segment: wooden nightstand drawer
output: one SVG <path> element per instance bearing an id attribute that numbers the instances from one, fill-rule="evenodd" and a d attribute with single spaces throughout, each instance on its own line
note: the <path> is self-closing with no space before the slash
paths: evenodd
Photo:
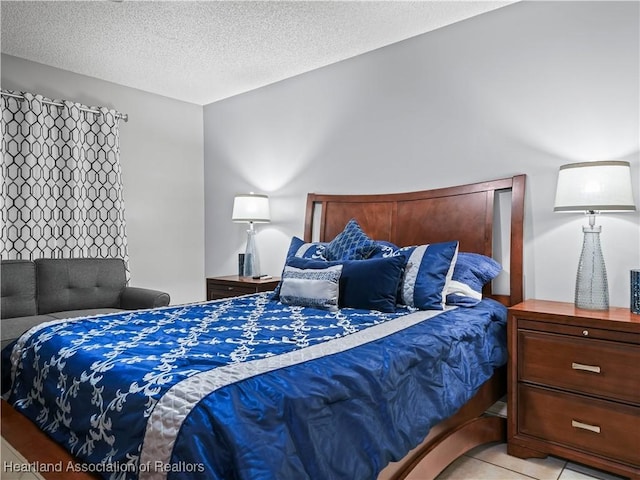
<path id="1" fill-rule="evenodd" d="M 238 285 L 218 284 L 210 284 L 208 289 L 209 295 L 218 298 L 222 298 L 231 297 L 248 294 L 257 293 L 256 288 L 251 286 Z"/>
<path id="2" fill-rule="evenodd" d="M 628 331 L 608 330 L 601 328 L 587 327 L 579 324 L 575 325 L 558 322 L 548 322 L 536 321 L 525 318 L 519 318 L 519 329 L 528 330 L 541 331 L 549 333 L 553 333 L 588 339 L 610 340 L 616 342 L 630 343 L 640 345 L 640 334 Z"/>
<path id="3" fill-rule="evenodd" d="M 518 380 L 566 389 L 632 403 L 640 405 L 640 346 L 626 344 L 594 339 L 589 339 L 525 330 L 518 330 Z"/>
<path id="4" fill-rule="evenodd" d="M 259 279 L 254 279 L 250 277 L 228 276 L 223 277 L 214 277 L 206 279 L 207 300 L 214 300 L 274 290 L 279 282 L 279 278 Z"/>
<path id="5" fill-rule="evenodd" d="M 520 433 L 526 435 L 565 445 L 609 458 L 614 458 L 636 467 L 640 465 L 639 435 L 640 429 L 640 408 L 558 392 L 551 390 L 527 386 L 522 386 L 519 390 L 518 401 L 520 405 L 518 419 Z"/>

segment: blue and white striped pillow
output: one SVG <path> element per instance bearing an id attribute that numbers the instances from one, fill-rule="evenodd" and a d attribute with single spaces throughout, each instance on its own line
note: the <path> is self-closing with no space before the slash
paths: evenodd
<path id="1" fill-rule="evenodd" d="M 396 256 L 396 253 L 399 249 L 399 247 L 392 243 L 387 241 L 379 240 L 375 240 L 375 247 L 373 251 L 367 259 L 380 258 L 385 258 L 389 257 Z"/>
<path id="2" fill-rule="evenodd" d="M 343 265 L 336 265 L 321 269 L 302 269 L 286 265 L 283 271 L 279 294 L 279 298 L 282 303 L 290 305 L 326 309 L 334 312 L 338 309 L 339 283 Z"/>
<path id="3" fill-rule="evenodd" d="M 325 251 L 326 251 L 327 243 L 323 242 L 316 242 L 306 243 L 301 239 L 295 236 L 293 236 L 287 254 L 287 259 L 291 257 L 296 257 L 321 260 L 326 260 Z"/>
<path id="4" fill-rule="evenodd" d="M 403 255 L 406 259 L 406 264 L 404 276 L 399 293 L 399 303 L 420 309 L 431 310 L 443 310 L 446 300 L 447 289 L 452 278 L 458 251 L 458 241 L 446 242 L 402 248 L 397 251 L 395 255 Z"/>

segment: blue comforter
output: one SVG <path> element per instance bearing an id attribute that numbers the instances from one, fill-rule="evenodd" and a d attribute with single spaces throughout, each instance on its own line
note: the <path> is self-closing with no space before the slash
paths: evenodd
<path id="1" fill-rule="evenodd" d="M 50 436 L 86 463 L 75 467 L 115 479 L 155 478 L 186 479 L 372 479 L 390 461 L 397 460 L 422 441 L 432 426 L 456 412 L 506 360 L 506 308 L 488 299 L 473 308 L 444 311 L 386 313 L 349 309 L 333 312 L 282 305 L 267 293 L 214 302 L 54 322 L 32 329 L 11 347 L 12 385 L 4 397 Z"/>

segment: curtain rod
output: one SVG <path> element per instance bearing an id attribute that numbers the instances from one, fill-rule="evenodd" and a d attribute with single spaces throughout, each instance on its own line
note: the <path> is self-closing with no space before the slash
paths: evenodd
<path id="1" fill-rule="evenodd" d="M 18 95 L 2 91 L 1 95 L 7 96 L 19 99 L 23 101 L 25 97 L 22 95 Z M 121 119 L 128 123 L 128 114 L 124 113 L 116 112 L 116 118 Z M 46 100 L 42 100 L 42 104 L 43 103 L 60 107 L 64 107 L 64 104 L 58 103 L 51 101 Z M 100 110 L 96 110 L 88 108 L 82 108 L 82 106 L 79 110 L 92 113 L 101 114 Z"/>

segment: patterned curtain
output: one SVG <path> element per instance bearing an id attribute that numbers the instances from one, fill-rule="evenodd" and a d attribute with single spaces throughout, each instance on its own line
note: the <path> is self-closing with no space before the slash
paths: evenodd
<path id="1" fill-rule="evenodd" d="M 117 111 L 93 107 L 98 113 L 88 112 L 86 106 L 68 101 L 54 101 L 64 106 L 50 105 L 53 101 L 36 94 L 3 91 L 3 93 L 22 95 L 23 99 L 2 95 L 2 154 L 1 259 L 68 258 L 91 257 L 118 257 L 128 261 L 119 151 L 119 120 Z"/>

